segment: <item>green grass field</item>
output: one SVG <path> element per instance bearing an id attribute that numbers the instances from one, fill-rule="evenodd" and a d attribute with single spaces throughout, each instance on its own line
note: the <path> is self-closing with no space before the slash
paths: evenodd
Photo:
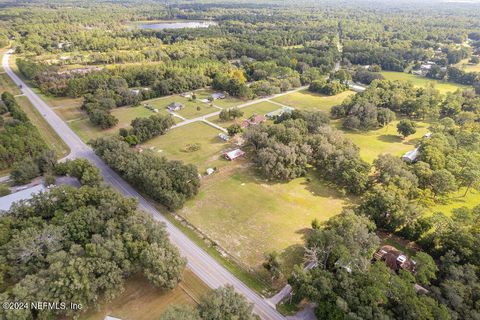
<path id="1" fill-rule="evenodd" d="M 178 102 L 183 104 L 184 108 L 176 112 L 178 114 L 188 119 L 194 118 L 218 111 L 220 110 L 214 107 L 209 104 L 198 101 L 190 101 L 189 99 L 182 97 L 178 95 L 164 97 L 146 101 L 142 103 L 151 105 L 156 108 L 160 111 L 165 110 L 168 105 L 174 102 Z M 200 107 L 200 110 L 197 110 L 197 107 Z"/>
<path id="2" fill-rule="evenodd" d="M 323 111 L 329 113 L 332 106 L 339 105 L 346 98 L 355 93 L 351 91 L 347 91 L 337 95 L 333 96 L 327 96 L 315 93 L 310 92 L 307 90 L 298 91 L 272 99 L 274 101 L 293 107 L 297 109 L 315 111 Z"/>
<path id="3" fill-rule="evenodd" d="M 272 111 L 283 108 L 282 107 L 270 102 L 264 101 L 241 108 L 241 111 L 245 114 L 241 118 L 233 121 L 224 121 L 220 120 L 219 116 L 209 117 L 211 118 L 207 119 L 214 123 L 226 128 L 237 121 L 238 122 L 242 121 L 242 119 L 246 119 L 256 114 L 263 115 Z"/>
<path id="4" fill-rule="evenodd" d="M 468 89 L 468 86 L 447 82 L 436 80 L 414 75 L 401 72 L 383 71 L 381 73 L 385 79 L 390 80 L 395 80 L 408 81 L 413 82 L 414 86 L 421 87 L 425 87 L 428 83 L 433 83 L 436 89 L 440 91 L 440 93 L 444 94 L 449 92 L 453 92 L 459 89 Z"/>
<path id="5" fill-rule="evenodd" d="M 199 300 L 209 289 L 204 283 L 189 270 L 187 269 L 184 273 L 183 281 L 174 289 L 170 291 L 164 291 L 153 287 L 142 275 L 137 275 L 126 281 L 124 292 L 112 301 L 107 303 L 101 303 L 99 310 L 91 310 L 81 315 L 80 319 L 91 320 L 102 320 L 108 315 L 124 319 L 147 320 L 155 320 L 159 319 L 162 313 L 170 306 L 184 304 L 195 305 Z"/>
<path id="6" fill-rule="evenodd" d="M 220 169 L 219 172 L 207 177 L 202 180 L 202 187 L 198 196 L 188 202 L 178 213 L 205 233 L 212 239 L 243 263 L 255 269 L 260 270 L 265 253 L 275 250 L 283 253 L 284 258 L 288 261 L 292 255 L 297 256 L 304 237 L 310 227 L 311 221 L 315 218 L 324 221 L 340 212 L 347 205 L 351 204 L 352 200 L 319 180 L 313 172 L 306 178 L 299 178 L 287 183 L 272 183 L 258 178 L 251 168 L 247 160 L 238 160 L 225 167 Z"/>
<path id="7" fill-rule="evenodd" d="M 422 122 L 417 122 L 417 132 L 414 134 L 404 139 L 399 135 L 396 127 L 399 121 L 394 121 L 386 127 L 374 130 L 364 132 L 362 131 L 348 131 L 341 129 L 341 121 L 335 121 L 331 124 L 343 131 L 345 136 L 360 148 L 360 156 L 366 161 L 372 163 L 380 154 L 389 153 L 396 156 L 400 156 L 413 148 L 428 131 L 429 124 Z"/>
<path id="8" fill-rule="evenodd" d="M 461 69 L 466 72 L 480 72 L 480 63 L 478 64 L 470 64 L 467 62 L 471 59 L 467 58 L 462 60 L 454 66 Z"/>
<path id="9" fill-rule="evenodd" d="M 56 133 L 51 126 L 47 123 L 43 117 L 34 107 L 28 99 L 28 98 L 24 96 L 19 96 L 21 97 L 16 97 L 16 101 L 27 115 L 30 120 L 38 130 L 50 149 L 54 150 L 58 158 L 62 158 L 68 155 L 70 151 L 67 145 L 61 139 Z"/>
<path id="10" fill-rule="evenodd" d="M 111 112 L 119 121 L 116 127 L 104 130 L 98 127 L 93 125 L 88 118 L 87 119 L 85 114 L 83 118 L 78 119 L 68 122 L 69 126 L 79 135 L 82 140 L 87 141 L 103 136 L 111 135 L 117 133 L 120 128 L 125 128 L 129 127 L 132 120 L 136 118 L 143 117 L 148 117 L 157 114 L 142 106 L 136 107 L 124 107 L 113 109 Z M 162 112 L 159 110 L 162 113 L 167 114 L 166 110 Z"/>
<path id="11" fill-rule="evenodd" d="M 448 200 L 444 203 L 439 203 L 432 207 L 428 208 L 427 213 L 441 212 L 447 215 L 451 214 L 453 209 L 457 208 L 466 207 L 470 209 L 480 204 L 480 192 L 471 189 L 464 197 L 465 192 L 465 188 L 461 188 L 458 192 L 451 194 Z"/>
<path id="12" fill-rule="evenodd" d="M 21 93 L 20 89 L 16 86 L 7 74 L 5 73 L 3 68 L 0 68 L 0 94 L 6 91 L 12 93 L 10 94 L 16 95 L 21 94 Z"/>
<path id="13" fill-rule="evenodd" d="M 213 103 L 218 106 L 222 108 L 228 108 L 240 105 L 241 104 L 248 102 L 249 101 L 239 99 L 239 98 L 234 97 L 226 95 L 228 96 L 224 99 L 219 99 L 214 101 Z M 197 94 L 197 99 L 209 99 L 213 93 L 217 92 L 216 90 L 208 89 L 200 89 L 195 91 L 196 96 Z"/>
<path id="14" fill-rule="evenodd" d="M 222 155 L 224 151 L 232 147 L 229 142 L 225 142 L 218 137 L 220 131 L 202 122 L 197 122 L 173 129 L 172 129 L 164 135 L 156 137 L 144 143 L 141 147 L 145 149 L 149 149 L 153 147 L 152 151 L 169 159 L 180 160 L 186 163 L 197 165 L 202 174 L 208 167 L 219 167 L 228 164 L 227 160 L 223 159 Z M 200 143 L 200 149 L 196 151 L 190 152 L 184 151 L 188 144 Z"/>

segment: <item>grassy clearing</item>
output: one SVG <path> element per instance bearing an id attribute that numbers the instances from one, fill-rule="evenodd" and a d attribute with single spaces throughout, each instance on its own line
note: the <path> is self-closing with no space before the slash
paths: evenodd
<path id="1" fill-rule="evenodd" d="M 163 291 L 152 286 L 149 283 L 143 276 L 137 275 L 127 281 L 125 285 L 125 290 L 121 295 L 110 302 L 102 305 L 99 310 L 92 310 L 81 316 L 82 319 L 89 320 L 102 320 L 108 315 L 117 317 L 123 319 L 150 320 L 157 320 L 164 311 L 169 307 L 173 305 L 186 304 L 195 305 L 199 300 L 202 295 L 206 293 L 209 289 L 204 283 L 189 270 L 184 271 L 184 279 L 176 288 L 170 291 Z"/>
<path id="2" fill-rule="evenodd" d="M 341 129 L 341 121 L 335 121 L 331 124 L 344 131 L 344 135 L 360 148 L 360 156 L 366 161 L 372 163 L 380 154 L 389 153 L 396 156 L 400 156 L 413 148 L 428 131 L 429 124 L 424 122 L 417 122 L 417 132 L 414 134 L 404 139 L 399 135 L 396 128 L 398 121 L 394 121 L 386 127 L 374 130 L 364 132 L 362 131 L 348 131 Z"/>
<path id="3" fill-rule="evenodd" d="M 171 130 L 164 135 L 153 138 L 142 145 L 143 149 L 149 149 L 153 147 L 152 151 L 171 159 L 180 160 L 186 163 L 197 165 L 201 172 L 210 167 L 218 167 L 226 165 L 228 162 L 222 156 L 222 151 L 232 147 L 228 142 L 225 142 L 218 137 L 220 131 L 202 122 L 195 122 L 190 124 L 177 128 Z M 185 151 L 187 145 L 197 143 L 201 146 L 199 150 L 190 152 Z"/>
<path id="4" fill-rule="evenodd" d="M 480 192 L 471 189 L 464 197 L 465 192 L 465 188 L 461 188 L 460 190 L 450 195 L 450 197 L 443 203 L 439 203 L 432 207 L 428 208 L 427 215 L 436 212 L 441 212 L 447 215 L 451 215 L 453 209 L 464 207 L 470 208 L 470 209 L 480 204 Z"/>
<path id="5" fill-rule="evenodd" d="M 461 69 L 466 72 L 480 72 L 480 63 L 478 64 L 471 64 L 467 61 L 471 60 L 468 58 L 462 60 L 454 66 Z"/>
<path id="6" fill-rule="evenodd" d="M 70 151 L 68 147 L 55 132 L 52 127 L 48 124 L 40 113 L 36 110 L 26 96 L 16 97 L 17 104 L 18 103 L 22 109 L 27 115 L 29 119 L 38 130 L 50 149 L 54 150 L 58 158 L 62 158 L 68 155 Z"/>
<path id="7" fill-rule="evenodd" d="M 213 103 L 217 106 L 221 107 L 222 108 L 228 108 L 240 105 L 241 104 L 246 103 L 247 101 L 234 97 L 226 95 L 228 96 L 224 99 L 219 99 L 214 101 Z M 201 90 L 196 90 L 195 93 L 197 97 L 197 99 L 209 99 L 213 93 L 218 92 L 218 91 L 210 89 L 199 89 Z"/>
<path id="8" fill-rule="evenodd" d="M 177 112 L 180 115 L 186 118 L 193 118 L 201 116 L 220 110 L 214 107 L 209 104 L 198 101 L 192 101 L 186 98 L 176 95 L 172 96 L 164 97 L 156 99 L 145 101 L 144 103 L 148 104 L 156 108 L 160 111 L 166 109 L 168 105 L 174 102 L 178 102 L 183 104 L 184 108 Z M 199 106 L 200 110 L 196 110 Z"/>
<path id="9" fill-rule="evenodd" d="M 88 118 L 85 116 L 79 119 L 77 118 L 69 122 L 68 123 L 74 132 L 84 141 L 88 141 L 91 139 L 95 139 L 102 136 L 106 136 L 116 134 L 120 128 L 125 128 L 129 127 L 132 120 L 136 118 L 144 117 L 148 117 L 152 115 L 157 114 L 142 106 L 136 107 L 124 107 L 113 109 L 111 112 L 119 121 L 117 125 L 112 128 L 104 130 L 92 124 Z M 164 112 L 166 115 L 167 113 L 165 110 Z"/>
<path id="10" fill-rule="evenodd" d="M 20 89 L 16 86 L 7 74 L 5 73 L 3 68 L 0 68 L 0 94 L 6 91 L 12 93 L 10 94 L 16 95 L 21 94 L 21 93 Z"/>
<path id="11" fill-rule="evenodd" d="M 409 81 L 413 83 L 417 87 L 426 87 L 430 83 L 434 84 L 435 88 L 440 91 L 440 93 L 444 94 L 449 92 L 453 92 L 459 89 L 467 89 L 471 87 L 450 82 L 447 82 L 431 79 L 402 72 L 382 71 L 381 73 L 385 79 L 390 80 L 394 80 Z"/>
<path id="12" fill-rule="evenodd" d="M 304 237 L 309 230 L 311 221 L 315 218 L 324 221 L 341 212 L 344 206 L 349 205 L 352 200 L 320 181 L 315 173 L 310 173 L 308 177 L 296 179 L 288 183 L 272 183 L 258 178 L 245 160 L 238 160 L 213 175 L 203 179 L 202 187 L 198 196 L 188 202 L 184 208 L 177 213 L 201 230 L 241 262 L 255 269 L 260 270 L 265 253 L 275 250 L 282 252 L 287 264 L 291 259 L 291 255 L 297 257 Z"/>
<path id="13" fill-rule="evenodd" d="M 260 102 L 240 109 L 245 114 L 240 119 L 246 119 L 256 114 L 264 115 L 272 111 L 282 108 L 281 106 L 265 101 L 264 102 Z M 210 121 L 219 125 L 226 128 L 236 122 L 235 121 L 235 120 L 231 121 L 224 121 L 220 120 L 219 116 L 216 116 L 209 118 Z M 236 120 L 238 123 L 242 120 Z"/>
<path id="14" fill-rule="evenodd" d="M 348 97 L 355 93 L 352 91 L 347 91 L 333 96 L 329 96 L 313 93 L 306 89 L 299 91 L 295 92 L 272 99 L 274 101 L 293 107 L 297 109 L 313 111 L 323 111 L 329 113 L 332 107 L 339 104 Z"/>

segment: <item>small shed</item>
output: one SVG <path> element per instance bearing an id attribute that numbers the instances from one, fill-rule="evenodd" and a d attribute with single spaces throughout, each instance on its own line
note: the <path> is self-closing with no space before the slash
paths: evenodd
<path id="1" fill-rule="evenodd" d="M 207 168 L 206 172 L 208 176 L 209 175 L 210 175 L 214 173 L 215 171 L 215 169 L 211 168 Z"/>
<path id="2" fill-rule="evenodd" d="M 229 141 L 230 139 L 230 138 L 227 134 L 223 133 L 219 133 L 218 136 L 221 140 L 225 141 Z"/>
<path id="3" fill-rule="evenodd" d="M 215 92 L 217 93 L 213 93 L 211 96 L 213 100 L 221 99 L 225 99 L 226 97 L 226 95 L 220 92 Z"/>
<path id="4" fill-rule="evenodd" d="M 402 156 L 402 160 L 409 163 L 412 163 L 416 161 L 418 156 L 419 156 L 419 148 L 415 148 L 415 149 L 409 151 Z"/>
<path id="5" fill-rule="evenodd" d="M 294 109 L 294 108 L 286 106 L 279 109 L 273 111 L 266 114 L 265 117 L 269 119 L 273 119 L 276 117 L 282 116 L 285 113 L 292 113 Z"/>
<path id="6" fill-rule="evenodd" d="M 236 149 L 229 152 L 224 153 L 224 157 L 228 160 L 232 161 L 236 159 L 245 155 L 245 152 L 240 149 Z"/>
<path id="7" fill-rule="evenodd" d="M 174 102 L 170 104 L 167 107 L 168 110 L 173 111 L 178 111 L 180 110 L 184 107 L 182 103 L 178 102 Z"/>

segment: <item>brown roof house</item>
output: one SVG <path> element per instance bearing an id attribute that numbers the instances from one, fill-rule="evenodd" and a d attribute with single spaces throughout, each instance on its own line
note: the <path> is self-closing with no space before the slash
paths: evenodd
<path id="1" fill-rule="evenodd" d="M 384 245 L 379 249 L 377 251 L 374 255 L 374 259 L 378 261 L 384 261 L 389 268 L 395 271 L 399 271 L 401 269 L 406 270 L 411 272 L 415 272 L 415 261 L 407 257 L 404 253 L 392 246 L 388 245 Z"/>
<path id="2" fill-rule="evenodd" d="M 243 128 L 248 128 L 248 127 L 257 125 L 265 121 L 266 119 L 266 117 L 262 115 L 254 115 L 249 118 L 242 121 L 240 125 L 242 129 Z"/>

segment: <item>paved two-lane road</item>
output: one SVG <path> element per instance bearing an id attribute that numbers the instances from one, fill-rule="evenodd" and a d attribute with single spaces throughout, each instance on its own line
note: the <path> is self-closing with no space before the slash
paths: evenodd
<path id="1" fill-rule="evenodd" d="M 172 224 L 146 200 L 118 175 L 109 168 L 99 157 L 95 155 L 92 149 L 82 141 L 54 111 L 32 90 L 13 72 L 8 63 L 10 56 L 8 53 L 3 56 L 2 63 L 3 67 L 15 84 L 22 87 L 22 91 L 28 98 L 39 112 L 44 116 L 46 120 L 62 139 L 70 148 L 71 152 L 68 158 L 85 158 L 89 160 L 93 163 L 102 171 L 105 181 L 127 196 L 137 198 L 141 209 L 149 213 L 157 220 L 165 223 L 170 236 L 171 241 L 178 247 L 182 255 L 188 259 L 188 266 L 194 273 L 210 287 L 215 288 L 227 284 L 232 284 L 237 291 L 245 296 L 248 300 L 254 304 L 254 312 L 259 315 L 262 319 L 284 319 L 284 317 L 279 313 L 263 298 L 250 289 L 186 236 Z"/>

